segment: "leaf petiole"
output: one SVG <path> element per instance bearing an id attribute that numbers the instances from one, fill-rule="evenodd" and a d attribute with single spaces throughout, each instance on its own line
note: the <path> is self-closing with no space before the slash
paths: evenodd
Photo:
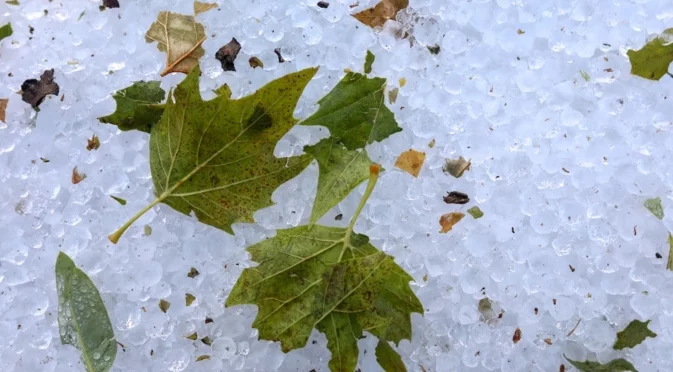
<path id="1" fill-rule="evenodd" d="M 165 199 L 170 194 L 164 193 L 152 202 L 142 209 L 132 217 L 118 229 L 113 233 L 108 236 L 108 238 L 113 244 L 117 244 L 117 243 L 126 230 L 138 219 L 153 207 Z"/>
<path id="2" fill-rule="evenodd" d="M 381 167 L 377 164 L 370 165 L 370 174 L 368 183 L 365 191 L 361 199 L 346 231 L 344 239 L 344 248 L 340 255 L 339 260 L 340 262 L 346 249 L 346 247 L 350 246 L 350 237 L 353 231 L 356 222 L 365 205 L 373 190 L 378 180 Z"/>

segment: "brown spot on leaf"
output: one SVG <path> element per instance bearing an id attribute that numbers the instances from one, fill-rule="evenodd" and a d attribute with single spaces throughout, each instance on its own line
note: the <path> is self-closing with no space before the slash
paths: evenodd
<path id="1" fill-rule="evenodd" d="M 54 69 L 47 70 L 40 76 L 40 80 L 30 79 L 24 81 L 21 87 L 22 100 L 25 102 L 30 104 L 33 108 L 37 110 L 39 106 L 44 100 L 47 95 L 59 95 L 59 85 L 54 80 Z"/>
<path id="2" fill-rule="evenodd" d="M 220 48 L 217 52 L 215 57 L 221 64 L 223 71 L 236 71 L 235 67 L 234 62 L 237 56 L 241 49 L 240 43 L 233 37 L 230 42 Z"/>

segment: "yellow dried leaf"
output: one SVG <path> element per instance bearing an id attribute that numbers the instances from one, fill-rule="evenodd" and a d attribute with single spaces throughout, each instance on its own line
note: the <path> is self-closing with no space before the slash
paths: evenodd
<path id="1" fill-rule="evenodd" d="M 6 110 L 8 103 L 8 99 L 0 99 L 0 121 L 4 123 L 6 123 Z"/>
<path id="2" fill-rule="evenodd" d="M 195 0 L 193 6 L 194 10 L 194 14 L 197 16 L 200 14 L 217 7 L 217 3 L 208 3 L 196 1 Z"/>
<path id="3" fill-rule="evenodd" d="M 421 170 L 426 157 L 426 155 L 424 152 L 420 152 L 410 149 L 399 156 L 395 163 L 395 167 L 396 167 L 410 174 L 417 178 Z"/>
<path id="4" fill-rule="evenodd" d="M 404 87 L 405 86 L 407 81 L 405 77 L 399 79 L 399 84 L 400 88 Z"/>
<path id="5" fill-rule="evenodd" d="M 461 220 L 462 220 L 465 214 L 458 212 L 451 212 L 453 213 L 448 213 L 441 216 L 439 222 L 442 228 L 439 233 L 446 233 L 452 230 L 453 226 Z"/>
<path id="6" fill-rule="evenodd" d="M 383 26 L 387 20 L 396 18 L 397 13 L 401 10 L 409 6 L 409 0 L 383 0 L 372 8 L 369 8 L 353 15 L 359 21 L 373 28 Z"/>
<path id="7" fill-rule="evenodd" d="M 201 24 L 196 22 L 194 16 L 189 16 L 166 11 L 162 11 L 145 35 L 146 42 L 150 43 L 157 42 L 157 48 L 161 51 L 166 53 L 166 68 L 161 73 L 161 77 L 173 72 L 189 73 L 198 63 L 199 58 L 203 56 L 205 52 L 201 45 L 206 38 L 204 28 Z"/>

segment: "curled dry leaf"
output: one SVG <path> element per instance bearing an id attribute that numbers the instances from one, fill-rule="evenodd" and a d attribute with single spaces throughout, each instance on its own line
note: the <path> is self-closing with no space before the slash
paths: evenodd
<path id="1" fill-rule="evenodd" d="M 263 68 L 264 66 L 263 62 L 258 58 L 259 57 L 254 56 L 249 59 L 249 63 L 250 67 L 254 68 L 258 68 L 259 67 Z"/>
<path id="2" fill-rule="evenodd" d="M 241 49 L 240 43 L 233 37 L 230 42 L 220 48 L 216 53 L 215 57 L 221 64 L 223 71 L 236 71 L 234 63 L 237 56 Z"/>
<path id="3" fill-rule="evenodd" d="M 451 212 L 453 213 L 448 213 L 441 216 L 439 222 L 442 228 L 439 233 L 446 233 L 452 230 L 453 226 L 461 220 L 462 220 L 465 215 L 460 212 Z"/>
<path id="4" fill-rule="evenodd" d="M 408 7 L 410 1 L 406 0 L 383 0 L 372 8 L 366 9 L 353 15 L 359 21 L 373 28 L 383 26 L 387 20 L 395 19 L 399 11 Z"/>
<path id="5" fill-rule="evenodd" d="M 6 123 L 6 110 L 8 103 L 8 99 L 0 99 L 0 121 L 4 123 Z"/>
<path id="6" fill-rule="evenodd" d="M 426 157 L 426 153 L 417 151 L 411 149 L 407 151 L 402 153 L 397 159 L 394 166 L 410 174 L 417 178 L 421 170 Z"/>
<path id="7" fill-rule="evenodd" d="M 166 53 L 166 68 L 161 73 L 161 77 L 173 72 L 189 73 L 198 63 L 199 58 L 203 56 L 205 52 L 201 45 L 206 38 L 204 28 L 201 24 L 196 22 L 194 16 L 178 14 L 167 11 L 162 11 L 145 35 L 145 39 L 147 43 L 157 42 L 157 48 L 161 51 Z"/>
<path id="8" fill-rule="evenodd" d="M 465 204 L 469 202 L 470 200 L 468 195 L 464 193 L 456 191 L 451 191 L 443 198 L 444 202 L 448 204 Z"/>
<path id="9" fill-rule="evenodd" d="M 457 178 L 461 177 L 465 171 L 470 169 L 471 163 L 470 161 L 465 159 L 461 156 L 457 159 L 446 159 L 443 168 L 444 173 L 449 174 Z"/>
<path id="10" fill-rule="evenodd" d="M 86 174 L 78 172 L 77 167 L 74 167 L 72 173 L 72 175 L 71 180 L 72 184 L 77 184 L 84 180 L 87 176 Z"/>
<path id="11" fill-rule="evenodd" d="M 54 69 L 50 70 L 46 70 L 40 77 L 40 80 L 30 79 L 24 81 L 21 87 L 22 100 L 31 105 L 34 109 L 38 110 L 39 105 L 42 103 L 47 95 L 59 95 L 59 85 L 54 80 Z"/>
<path id="12" fill-rule="evenodd" d="M 91 139 L 87 139 L 87 144 L 86 149 L 89 151 L 93 150 L 97 150 L 100 146 L 100 142 L 98 137 L 95 135 L 93 135 Z"/>
<path id="13" fill-rule="evenodd" d="M 202 13 L 206 12 L 212 9 L 217 8 L 217 4 L 215 3 L 208 3 L 196 1 L 194 1 L 193 5 L 195 17 Z"/>

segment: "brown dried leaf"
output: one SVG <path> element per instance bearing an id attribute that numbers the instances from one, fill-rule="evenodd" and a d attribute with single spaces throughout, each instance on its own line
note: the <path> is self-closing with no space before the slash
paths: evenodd
<path id="1" fill-rule="evenodd" d="M 100 142 L 98 137 L 94 134 L 91 139 L 87 139 L 87 144 L 86 149 L 89 151 L 93 150 L 97 150 L 100 146 Z"/>
<path id="2" fill-rule="evenodd" d="M 514 344 L 518 343 L 521 339 L 522 337 L 522 333 L 520 329 L 521 328 L 516 328 L 512 339 Z"/>
<path id="3" fill-rule="evenodd" d="M 77 184 L 84 180 L 87 176 L 86 174 L 82 173 L 81 174 L 77 171 L 77 167 L 74 167 L 72 172 L 72 176 L 71 180 L 72 184 Z"/>
<path id="4" fill-rule="evenodd" d="M 106 8 L 119 8 L 120 6 L 118 0 L 103 0 L 103 7 Z"/>
<path id="5" fill-rule="evenodd" d="M 470 200 L 468 195 L 464 193 L 456 191 L 451 191 L 443 198 L 444 202 L 448 204 L 465 204 L 469 202 Z"/>
<path id="6" fill-rule="evenodd" d="M 387 20 L 394 19 L 399 11 L 409 6 L 409 0 L 383 0 L 372 8 L 366 9 L 353 15 L 359 21 L 373 28 L 383 26 Z"/>
<path id="7" fill-rule="evenodd" d="M 6 108 L 8 104 L 9 99 L 0 99 L 0 121 L 3 121 L 1 122 L 6 123 Z"/>
<path id="8" fill-rule="evenodd" d="M 214 8 L 218 8 L 216 3 L 208 3 L 196 1 L 194 1 L 193 7 L 195 16 L 197 16 L 200 14 L 210 10 Z"/>
<path id="9" fill-rule="evenodd" d="M 448 213 L 441 216 L 439 222 L 442 227 L 439 233 L 446 233 L 452 230 L 453 226 L 461 220 L 465 215 L 460 212 L 451 212 L 453 213 Z"/>
<path id="10" fill-rule="evenodd" d="M 166 53 L 166 68 L 161 73 L 161 77 L 173 72 L 189 73 L 198 63 L 199 58 L 203 56 L 205 52 L 201 45 L 206 39 L 204 28 L 201 24 L 196 22 L 194 16 L 178 14 L 167 11 L 162 11 L 145 35 L 145 39 L 147 43 L 157 42 L 157 48 L 161 51 Z"/>
<path id="11" fill-rule="evenodd" d="M 399 155 L 394 166 L 410 174 L 415 177 L 418 177 L 425 159 L 426 155 L 424 152 L 421 152 L 411 149 Z"/>
<path id="12" fill-rule="evenodd" d="M 215 57 L 221 64 L 223 71 L 236 71 L 235 67 L 234 62 L 241 48 L 240 44 L 234 37 L 230 42 L 220 48 L 217 52 Z"/>
<path id="13" fill-rule="evenodd" d="M 255 68 L 259 67 L 263 68 L 264 66 L 263 62 L 258 58 L 258 57 L 254 56 L 249 59 L 249 63 L 250 67 Z"/>
<path id="14" fill-rule="evenodd" d="M 470 161 L 465 159 L 461 156 L 457 159 L 446 159 L 446 162 L 443 168 L 444 173 L 449 174 L 457 178 L 461 177 L 465 171 L 470 169 L 471 163 Z"/>
<path id="15" fill-rule="evenodd" d="M 21 87 L 22 100 L 27 103 L 29 103 L 36 111 L 47 95 L 59 95 L 59 85 L 54 80 L 54 69 L 50 70 L 46 70 L 40 77 L 40 80 L 30 79 L 24 81 Z"/>

